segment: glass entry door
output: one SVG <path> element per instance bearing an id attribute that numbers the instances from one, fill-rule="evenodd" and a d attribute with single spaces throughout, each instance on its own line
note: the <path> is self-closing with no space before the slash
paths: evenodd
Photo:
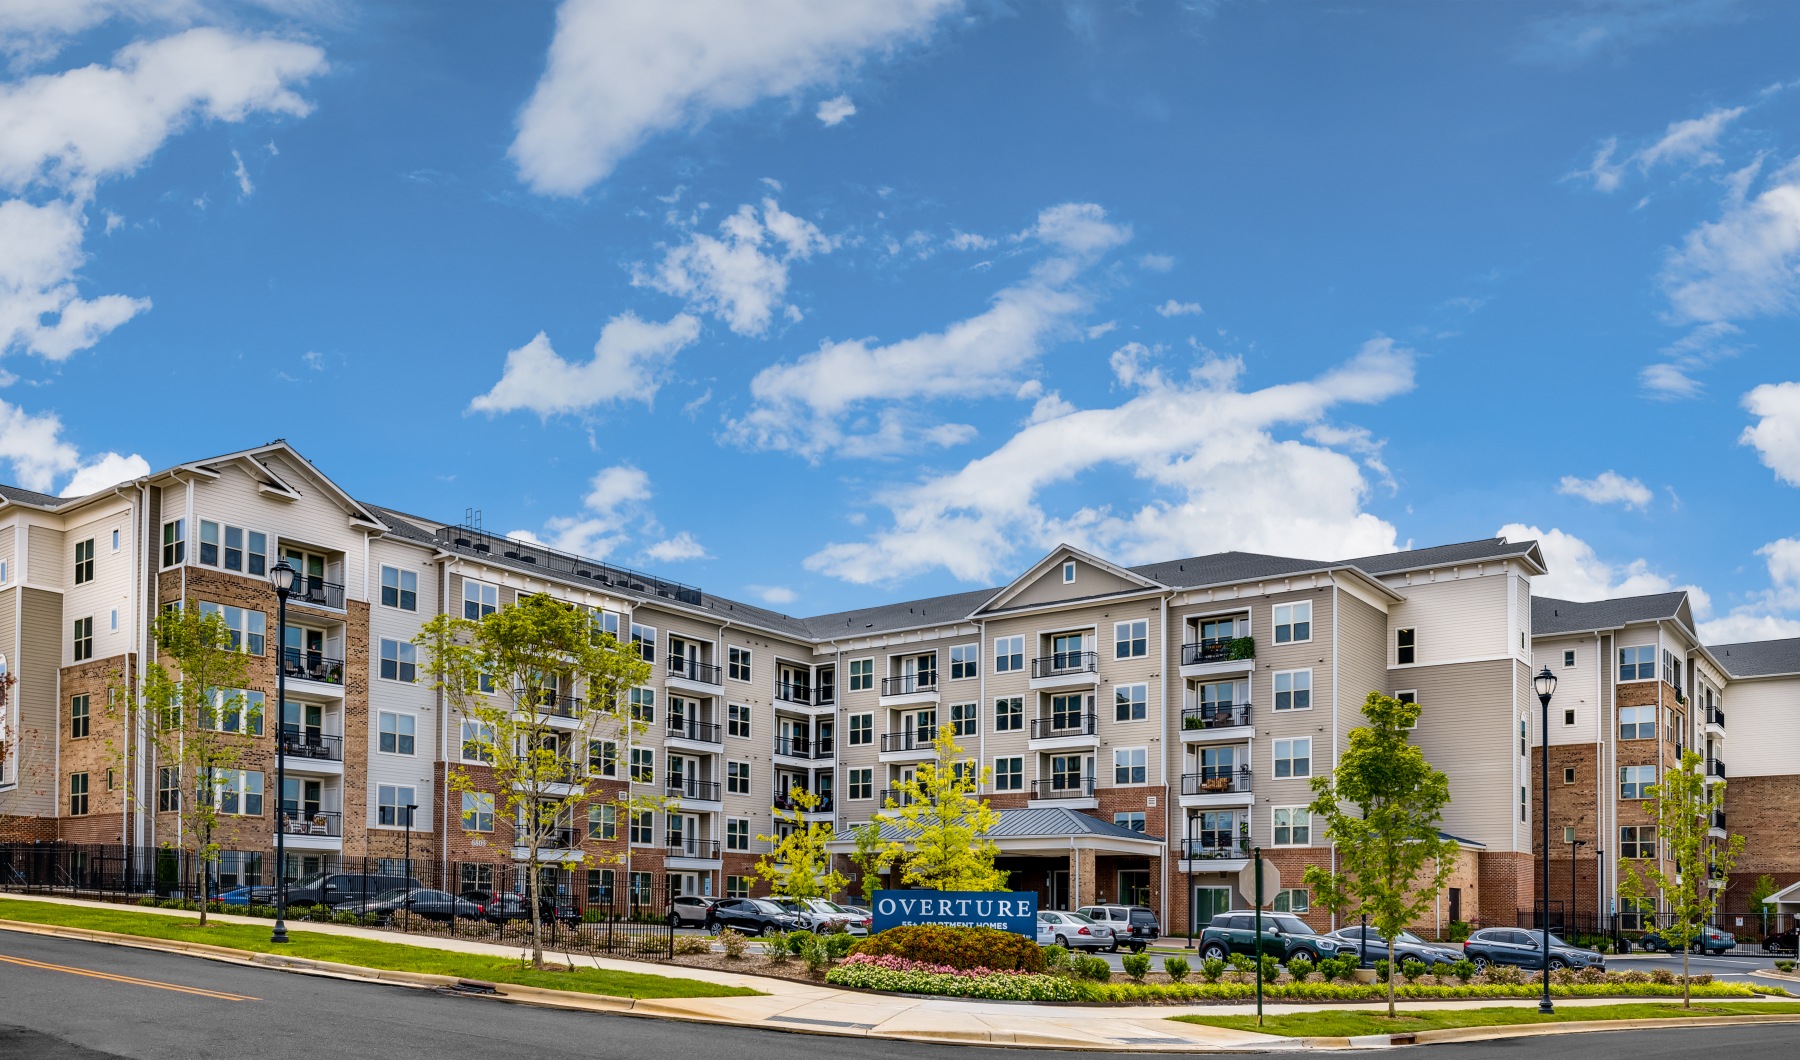
<path id="1" fill-rule="evenodd" d="M 1228 911 L 1231 907 L 1231 887 L 1195 886 L 1190 920 L 1192 933 L 1198 935 L 1203 927 L 1209 924 L 1215 915 Z"/>

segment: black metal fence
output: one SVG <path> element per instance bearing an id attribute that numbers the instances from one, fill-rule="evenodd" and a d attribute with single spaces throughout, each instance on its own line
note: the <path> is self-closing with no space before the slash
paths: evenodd
<path id="1" fill-rule="evenodd" d="M 1677 917 L 1667 912 L 1626 912 L 1609 914 L 1567 909 L 1562 902 L 1551 902 L 1547 913 L 1549 930 L 1576 945 L 1591 946 L 1604 938 L 1613 952 L 1667 949 L 1663 939 Z M 1796 915 L 1789 913 L 1776 913 L 1737 907 L 1722 908 L 1706 921 L 1708 926 L 1736 940 L 1732 948 L 1738 952 L 1795 952 Z M 1514 926 L 1532 928 L 1543 926 L 1545 918 L 1538 909 L 1517 911 Z M 1707 943 L 1708 947 L 1718 950 L 1718 943 Z"/>

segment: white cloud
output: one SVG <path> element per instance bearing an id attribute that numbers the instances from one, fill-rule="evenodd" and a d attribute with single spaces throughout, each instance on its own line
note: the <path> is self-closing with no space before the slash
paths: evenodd
<path id="1" fill-rule="evenodd" d="M 1730 614 L 1701 624 L 1699 632 L 1707 643 L 1724 643 L 1800 636 L 1800 620 L 1791 615 L 1800 608 L 1800 539 L 1785 538 L 1768 543 L 1756 552 L 1765 562 L 1770 585 L 1744 605 L 1733 609 Z"/>
<path id="2" fill-rule="evenodd" d="M 649 4 L 633 0 L 566 0 L 560 9 L 545 71 L 521 113 L 510 156 L 531 188 L 542 194 L 577 195 L 601 180 L 650 135 L 697 124 L 714 115 L 837 80 L 864 57 L 922 37 L 942 14 L 956 6 L 953 0 L 770 0 L 752 5 L 733 0 L 685 0 L 681 3 Z"/>
<path id="3" fill-rule="evenodd" d="M 632 464 L 619 464 L 599 470 L 591 480 L 579 514 L 548 518 L 541 532 L 517 529 L 507 536 L 537 542 L 562 551 L 603 560 L 637 542 L 650 541 L 642 547 L 641 557 L 651 562 L 668 563 L 710 558 L 710 554 L 691 532 L 685 531 L 666 536 L 648 505 L 653 493 L 649 475 Z"/>
<path id="4" fill-rule="evenodd" d="M 748 585 L 747 589 L 765 603 L 778 606 L 789 604 L 797 600 L 797 593 L 790 588 L 779 586 Z"/>
<path id="5" fill-rule="evenodd" d="M 1800 620 L 1750 611 L 1735 611 L 1719 618 L 1699 623 L 1697 631 L 1703 643 L 1710 645 L 1733 644 L 1742 642 L 1800 637 Z"/>
<path id="6" fill-rule="evenodd" d="M 1653 498 L 1652 491 L 1636 478 L 1627 478 L 1610 469 L 1591 479 L 1584 479 L 1574 476 L 1562 476 L 1557 492 L 1566 495 L 1575 496 L 1596 504 L 1622 504 L 1627 508 L 1645 508 Z"/>
<path id="7" fill-rule="evenodd" d="M 1744 396 L 1743 405 L 1753 415 L 1759 417 L 1758 422 L 1746 428 L 1739 437 L 1740 444 L 1749 445 L 1756 449 L 1763 463 L 1774 471 L 1778 479 L 1791 485 L 1800 486 L 1800 381 L 1760 385 Z"/>
<path id="8" fill-rule="evenodd" d="M 1717 321 L 1696 326 L 1685 336 L 1660 351 L 1667 360 L 1647 366 L 1640 373 L 1640 382 L 1647 396 L 1664 400 L 1673 400 L 1697 397 L 1704 389 L 1703 383 L 1695 377 L 1696 373 L 1723 359 L 1736 356 L 1741 350 L 1734 340 L 1742 333 L 1739 328 L 1727 322 Z"/>
<path id="9" fill-rule="evenodd" d="M 1622 185 L 1627 169 L 1634 167 L 1640 173 L 1647 173 L 1657 166 L 1667 164 L 1685 164 L 1694 168 L 1719 164 L 1722 160 L 1714 149 L 1726 127 L 1745 112 L 1745 107 L 1715 109 L 1700 117 L 1671 123 L 1657 140 L 1623 158 L 1617 158 L 1618 142 L 1617 137 L 1609 137 L 1601 143 L 1588 167 L 1572 175 L 1589 177 L 1597 191 L 1608 193 L 1615 191 Z"/>
<path id="10" fill-rule="evenodd" d="M 841 94 L 836 97 L 820 102 L 814 116 L 827 127 L 835 126 L 857 113 L 857 109 L 848 95 Z"/>
<path id="11" fill-rule="evenodd" d="M 1800 161 L 1796 159 L 1772 174 L 1760 192 L 1750 197 L 1747 178 L 1742 190 L 1735 189 L 1726 197 L 1720 218 L 1689 231 L 1680 247 L 1670 252 L 1660 279 L 1677 322 L 1706 322 L 1785 313 L 1800 306 Z"/>
<path id="12" fill-rule="evenodd" d="M 677 353 L 698 339 L 700 327 L 698 319 L 682 313 L 665 323 L 647 322 L 628 312 L 609 320 L 595 345 L 593 358 L 584 364 L 573 364 L 558 355 L 542 331 L 524 346 L 508 352 L 502 377 L 489 392 L 470 401 L 470 410 L 497 413 L 526 409 L 545 415 L 583 410 L 599 405 L 629 400 L 652 401 Z"/>
<path id="13" fill-rule="evenodd" d="M 961 580 L 990 580 L 1025 548 L 1043 549 L 1063 540 L 1132 562 L 1234 548 L 1328 558 L 1381 552 L 1395 549 L 1396 528 L 1361 508 L 1368 487 L 1353 459 L 1328 447 L 1276 436 L 1280 428 L 1313 424 L 1338 404 L 1379 402 L 1413 387 L 1413 353 L 1384 338 L 1371 339 L 1352 360 L 1313 379 L 1250 391 L 1239 388 L 1239 362 L 1203 363 L 1186 382 L 1150 384 L 1118 407 L 1067 411 L 1029 424 L 998 448 L 959 469 L 885 494 L 892 522 L 863 541 L 832 543 L 805 560 L 808 568 L 859 584 L 895 582 L 939 567 Z M 1121 467 L 1159 495 L 1130 513 L 1092 507 L 1056 514 L 1042 506 L 1043 493 L 1085 475 Z"/>
<path id="14" fill-rule="evenodd" d="M 1156 308 L 1157 313 L 1166 318 L 1188 315 L 1198 315 L 1205 312 L 1200 304 L 1193 302 L 1179 302 L 1174 299 L 1170 299 Z"/>
<path id="15" fill-rule="evenodd" d="M 1040 244 L 1052 251 L 1021 281 L 996 292 L 987 310 L 943 328 L 881 346 L 872 339 L 830 340 L 796 360 L 764 368 L 752 381 L 753 409 L 728 424 L 727 436 L 746 446 L 792 451 L 808 457 L 888 454 L 917 444 L 967 439 L 973 428 L 938 429 L 918 407 L 923 401 L 945 398 L 968 400 L 1014 392 L 1021 373 L 1036 362 L 1054 336 L 1075 331 L 1074 320 L 1091 307 L 1092 298 L 1077 282 L 1108 251 L 1130 239 L 1130 228 L 1108 221 L 1104 210 L 1092 204 L 1066 204 L 1042 210 L 1035 225 L 1011 238 L 1016 242 Z M 878 404 L 872 424 L 859 413 Z"/>
<path id="16" fill-rule="evenodd" d="M 790 264 L 831 250 L 832 244 L 813 223 L 782 210 L 775 200 L 764 198 L 759 219 L 757 208 L 747 203 L 719 224 L 720 238 L 692 231 L 683 242 L 669 249 L 655 270 L 636 269 L 632 282 L 687 299 L 694 309 L 714 314 L 738 334 L 755 336 L 766 332 L 776 312 L 797 319 L 798 309 L 785 303 Z"/>
<path id="17" fill-rule="evenodd" d="M 109 451 L 82 465 L 59 493 L 64 497 L 80 497 L 147 475 L 151 470 L 147 460 L 136 454 L 126 456 Z"/>
<path id="18" fill-rule="evenodd" d="M 233 175 L 237 182 L 242 196 L 247 197 L 254 193 L 254 185 L 248 173 L 244 162 L 239 152 L 234 149 L 231 153 L 235 163 Z"/>
<path id="19" fill-rule="evenodd" d="M 1581 538 L 1555 528 L 1546 531 L 1534 526 L 1515 523 L 1501 527 L 1497 535 L 1512 541 L 1537 540 L 1550 573 L 1533 579 L 1533 594 L 1579 601 L 1667 592 L 1677 588 L 1672 579 L 1652 569 L 1648 561 L 1641 558 L 1621 563 L 1610 562 L 1601 558 L 1593 547 Z M 1685 586 L 1692 593 L 1699 593 L 1697 587 Z"/>
<path id="20" fill-rule="evenodd" d="M 1741 10 L 1730 0 L 1588 0 L 1584 3 L 1550 8 L 1554 13 L 1537 18 L 1526 25 L 1527 38 L 1518 49 L 1518 57 L 1526 61 L 1571 67 L 1603 54 L 1616 58 L 1625 51 L 1673 33 L 1690 32 L 1693 27 L 1737 18 Z"/>
<path id="21" fill-rule="evenodd" d="M 134 454 L 128 457 L 111 452 L 84 459 L 76 447 L 62 437 L 62 425 L 56 413 L 31 414 L 5 401 L 0 401 L 0 457 L 11 464 L 15 481 L 24 488 L 38 492 L 51 492 L 56 479 L 73 472 L 73 476 L 60 493 L 64 496 L 78 496 L 148 473 L 149 467 L 143 458 Z"/>
<path id="22" fill-rule="evenodd" d="M 707 558 L 711 558 L 710 553 L 687 531 L 682 531 L 673 537 L 653 544 L 645 549 L 644 555 L 655 562 L 676 562 Z"/>
<path id="23" fill-rule="evenodd" d="M 947 244 L 953 249 L 961 251 L 990 249 L 998 243 L 995 239 L 977 234 L 964 232 L 953 229 L 953 233 Z"/>
<path id="24" fill-rule="evenodd" d="M 150 308 L 150 300 L 110 294 L 91 300 L 78 297 L 76 277 L 86 258 L 82 248 L 83 231 L 80 211 L 71 203 L 55 201 L 39 206 L 18 198 L 0 202 L 0 354 L 14 349 L 27 350 L 58 361 L 90 346 L 136 314 Z"/>
<path id="25" fill-rule="evenodd" d="M 1138 261 L 1140 267 L 1148 271 L 1161 272 L 1168 272 L 1175 266 L 1175 260 L 1172 255 L 1153 253 L 1147 253 L 1139 256 Z"/>

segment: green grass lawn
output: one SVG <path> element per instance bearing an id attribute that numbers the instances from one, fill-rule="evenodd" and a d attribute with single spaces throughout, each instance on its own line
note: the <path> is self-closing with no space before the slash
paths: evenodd
<path id="1" fill-rule="evenodd" d="M 675 977 L 587 968 L 573 971 L 537 971 L 519 960 L 465 954 L 405 944 L 382 942 L 290 929 L 291 942 L 281 947 L 270 942 L 271 923 L 247 925 L 212 922 L 202 929 L 196 918 L 139 912 L 128 909 L 97 909 L 0 898 L 0 919 L 89 929 L 152 938 L 177 940 L 382 969 L 444 975 L 487 981 L 622 997 L 652 998 L 737 996 L 756 995 L 758 991 Z"/>
<path id="2" fill-rule="evenodd" d="M 1403 1012 L 1391 1019 L 1381 1012 L 1361 1010 L 1314 1012 L 1266 1016 L 1259 1029 L 1255 1016 L 1216 1016 L 1194 1015 L 1170 1017 L 1176 1021 L 1295 1037 L 1347 1037 L 1469 1027 L 1504 1026 L 1582 1021 L 1762 1014 L 1800 1014 L 1800 1003 L 1772 1002 L 1704 1003 L 1685 1010 L 1678 1003 L 1631 1003 L 1589 1006 L 1566 1006 L 1547 1016 L 1528 1006 Z"/>

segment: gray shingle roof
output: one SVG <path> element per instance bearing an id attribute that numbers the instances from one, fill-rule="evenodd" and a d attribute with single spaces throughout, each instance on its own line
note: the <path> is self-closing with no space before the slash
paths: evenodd
<path id="1" fill-rule="evenodd" d="M 1768 676 L 1782 674 L 1800 674 L 1800 637 L 1779 640 L 1748 642 L 1708 646 L 1708 650 L 1733 678 Z"/>
<path id="2" fill-rule="evenodd" d="M 73 502 L 76 498 L 61 498 L 8 485 L 0 485 L 0 495 L 13 502 L 48 508 L 56 508 Z"/>
<path id="3" fill-rule="evenodd" d="M 1089 835 L 1160 843 L 1164 840 L 1064 807 L 1031 807 L 999 810 L 997 824 L 988 832 L 988 838 L 996 840 L 1015 839 L 1063 838 L 1074 835 Z M 891 824 L 883 824 L 882 839 L 890 841 L 900 841 L 906 839 L 907 833 Z"/>
<path id="4" fill-rule="evenodd" d="M 1352 559 L 1343 562 L 1375 575 L 1427 566 L 1479 562 L 1527 555 L 1537 548 L 1536 540 L 1510 541 L 1500 538 L 1491 538 L 1394 552 Z"/>
<path id="5" fill-rule="evenodd" d="M 1664 593 L 1586 602 L 1579 602 L 1546 597 L 1533 597 L 1532 631 L 1534 635 L 1544 635 L 1619 628 L 1629 623 L 1653 621 L 1675 618 L 1686 600 L 1685 590 Z"/>
<path id="6" fill-rule="evenodd" d="M 1282 576 L 1303 571 L 1322 569 L 1332 565 L 1327 562 L 1233 551 L 1203 556 L 1152 563 L 1130 568 L 1132 572 L 1165 585 L 1180 587 L 1217 584 L 1242 580 Z"/>
<path id="7" fill-rule="evenodd" d="M 921 599 L 903 601 L 817 616 L 803 620 L 811 635 L 820 639 L 869 635 L 885 631 L 965 619 L 1000 590 L 996 587 Z"/>

